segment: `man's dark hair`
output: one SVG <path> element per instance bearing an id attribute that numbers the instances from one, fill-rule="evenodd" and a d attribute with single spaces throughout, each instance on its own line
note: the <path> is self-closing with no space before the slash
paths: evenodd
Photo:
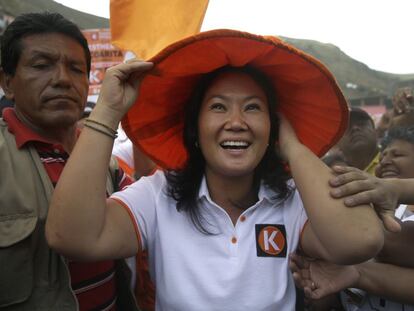
<path id="1" fill-rule="evenodd" d="M 11 23 L 7 27 L 1 38 L 1 65 L 5 73 L 12 76 L 14 75 L 22 52 L 23 47 L 21 41 L 24 38 L 31 35 L 53 33 L 63 34 L 77 41 L 83 48 L 86 60 L 88 76 L 91 66 L 91 55 L 89 50 L 87 41 L 80 30 L 77 25 L 57 13 L 41 12 L 43 13 L 33 13 L 23 14 L 19 16 Z"/>
<path id="2" fill-rule="evenodd" d="M 393 141 L 398 140 L 402 140 L 410 143 L 414 145 L 414 127 L 393 127 L 388 131 L 386 135 L 383 139 L 381 143 L 381 151 L 382 151 L 390 145 Z"/>
<path id="3" fill-rule="evenodd" d="M 275 147 L 279 131 L 279 120 L 276 111 L 276 95 L 272 84 L 267 76 L 258 70 L 250 66 L 238 67 L 225 66 L 203 76 L 194 89 L 191 97 L 185 107 L 185 115 L 183 135 L 184 145 L 188 154 L 188 159 L 183 169 L 176 171 L 172 171 L 166 172 L 168 184 L 168 194 L 177 201 L 177 210 L 187 212 L 196 228 L 203 233 L 210 234 L 209 230 L 204 226 L 204 222 L 200 215 L 198 203 L 198 193 L 205 170 L 205 160 L 198 145 L 198 118 L 202 102 L 206 92 L 215 79 L 222 74 L 228 72 L 238 72 L 248 74 L 263 90 L 267 98 L 269 109 L 269 115 L 271 127 L 268 147 L 263 157 L 255 171 L 254 180 L 254 186 L 258 191 L 262 179 L 267 186 L 277 193 L 275 199 L 287 199 L 292 192 L 292 188 L 288 186 L 287 182 L 290 177 L 285 164 L 277 152 Z M 241 206 L 242 209 L 248 206 Z"/>
<path id="4" fill-rule="evenodd" d="M 350 123 L 358 121 L 369 121 L 369 122 L 375 130 L 375 124 L 371 116 L 364 110 L 360 108 L 356 107 L 352 107 L 350 113 Z"/>

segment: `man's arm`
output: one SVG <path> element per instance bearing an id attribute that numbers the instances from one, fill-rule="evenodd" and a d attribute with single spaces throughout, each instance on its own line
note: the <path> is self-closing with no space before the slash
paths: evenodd
<path id="1" fill-rule="evenodd" d="M 402 229 L 400 233 L 396 233 L 388 232 L 385 233 L 385 241 L 384 246 L 380 253 L 376 256 L 380 261 L 401 266 L 414 268 L 414 221 L 406 221 L 401 224 Z"/>
<path id="2" fill-rule="evenodd" d="M 383 297 L 402 303 L 414 304 L 414 269 L 402 267 L 394 265 L 376 262 L 368 262 L 355 266 L 361 275 L 355 287 L 366 291 L 374 295 Z"/>
<path id="3" fill-rule="evenodd" d="M 378 205 L 378 208 L 384 210 L 395 210 L 399 203 L 406 204 L 414 204 L 414 178 L 405 179 L 389 178 L 382 179 L 371 175 L 354 167 L 335 166 L 331 169 L 338 175 L 330 180 L 330 184 L 332 188 L 331 195 L 336 198 L 345 198 L 344 203 L 350 207 L 360 204 L 371 204 Z"/>

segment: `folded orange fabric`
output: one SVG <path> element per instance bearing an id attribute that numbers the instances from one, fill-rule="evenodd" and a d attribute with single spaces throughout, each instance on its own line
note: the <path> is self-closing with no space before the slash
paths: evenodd
<path id="1" fill-rule="evenodd" d="M 166 46 L 177 40 L 199 32 L 201 27 L 208 4 L 208 0 L 116 0 L 110 0 L 110 25 L 111 29 L 112 43 L 123 50 L 133 51 L 138 58 L 145 59 L 153 56 Z"/>
<path id="2" fill-rule="evenodd" d="M 195 85 L 202 75 L 227 65 L 238 67 L 248 64 L 260 70 L 268 76 L 274 85 L 278 100 L 279 110 L 285 114 L 292 124 L 300 140 L 316 154 L 321 156 L 340 139 L 347 126 L 349 112 L 347 103 L 334 77 L 324 65 L 313 57 L 275 37 L 263 36 L 232 30 L 221 29 L 204 32 L 179 41 L 167 47 L 150 60 L 155 64 L 154 69 L 143 79 L 137 101 L 123 119 L 122 125 L 129 138 L 159 165 L 167 169 L 176 169 L 182 167 L 188 157 L 183 145 L 182 136 L 184 113 L 184 107 Z"/>

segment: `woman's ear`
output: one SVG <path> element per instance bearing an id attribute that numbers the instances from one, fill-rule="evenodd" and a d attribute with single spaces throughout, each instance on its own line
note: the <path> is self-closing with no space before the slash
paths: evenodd
<path id="1" fill-rule="evenodd" d="M 12 100 L 14 100 L 14 96 L 15 97 L 13 88 L 11 86 L 13 76 L 6 74 L 2 68 L 0 68 L 0 82 L 1 88 L 2 88 L 7 99 Z"/>

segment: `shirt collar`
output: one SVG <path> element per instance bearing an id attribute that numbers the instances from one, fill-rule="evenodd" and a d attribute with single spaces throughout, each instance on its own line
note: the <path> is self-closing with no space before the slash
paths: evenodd
<path id="1" fill-rule="evenodd" d="M 264 200 L 270 202 L 274 201 L 274 197 L 276 196 L 276 193 L 268 187 L 261 180 L 261 185 L 259 189 L 258 197 L 258 201 L 257 203 L 261 202 Z M 201 182 L 198 195 L 198 199 L 200 199 L 201 200 L 204 196 L 208 201 L 212 202 L 208 189 L 205 175 L 204 175 Z"/>
<path id="2" fill-rule="evenodd" d="M 200 189 L 199 187 L 198 199 L 203 199 L 201 198 L 205 197 L 211 201 L 210 195 L 208 189 L 205 175 L 204 175 L 201 182 Z"/>
<path id="3" fill-rule="evenodd" d="M 44 144 L 60 149 L 64 151 L 63 145 L 54 142 L 42 136 L 30 128 L 21 121 L 17 116 L 14 108 L 5 108 L 3 111 L 3 119 L 7 124 L 9 132 L 15 136 L 16 145 L 19 150 L 28 143 L 31 142 Z M 80 134 L 80 130 L 76 128 L 76 134 L 78 138 Z"/>
<path id="4" fill-rule="evenodd" d="M 261 185 L 260 186 L 258 195 L 259 201 L 260 202 L 264 200 L 270 202 L 274 201 L 274 197 L 276 196 L 276 193 L 266 185 L 265 185 L 263 181 L 261 181 Z"/>
<path id="5" fill-rule="evenodd" d="M 37 142 L 49 144 L 53 144 L 54 143 L 43 137 L 27 126 L 20 120 L 18 118 L 15 112 L 14 108 L 7 108 L 3 110 L 3 120 L 7 123 L 9 132 L 15 136 L 16 144 L 18 149 L 22 148 L 26 143 L 31 142 Z"/>

